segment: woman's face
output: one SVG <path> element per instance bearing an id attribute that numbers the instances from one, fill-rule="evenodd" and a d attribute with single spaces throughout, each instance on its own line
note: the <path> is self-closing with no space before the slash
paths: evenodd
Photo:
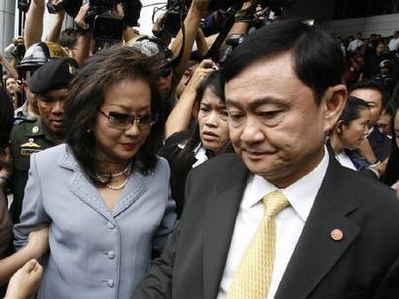
<path id="1" fill-rule="evenodd" d="M 95 151 L 97 158 L 105 163 L 124 165 L 130 159 L 135 156 L 145 142 L 151 130 L 151 126 L 142 124 L 139 127 L 135 119 L 132 124 L 128 122 L 127 125 L 121 125 L 124 119 L 129 118 L 129 116 L 140 117 L 151 115 L 151 91 L 148 83 L 141 79 L 126 78 L 110 86 L 105 95 L 104 102 L 97 113 L 95 124 L 93 128 L 93 132 L 96 140 Z M 114 117 L 109 119 L 109 115 Z"/>
<path id="2" fill-rule="evenodd" d="M 212 151 L 216 152 L 221 149 L 226 142 L 229 138 L 229 133 L 227 121 L 227 112 L 226 107 L 222 100 L 213 93 L 210 88 L 206 88 L 200 106 L 198 116 L 198 120 L 200 136 L 203 146 L 207 149 L 214 150 Z"/>
<path id="3" fill-rule="evenodd" d="M 342 125 L 342 134 L 341 136 L 344 148 L 351 149 L 353 150 L 359 148 L 360 144 L 367 136 L 368 132 L 368 128 L 371 118 L 371 114 L 369 109 L 365 108 L 366 109 L 360 109 L 359 113 L 359 117 L 357 119 L 353 120 L 349 123 Z"/>

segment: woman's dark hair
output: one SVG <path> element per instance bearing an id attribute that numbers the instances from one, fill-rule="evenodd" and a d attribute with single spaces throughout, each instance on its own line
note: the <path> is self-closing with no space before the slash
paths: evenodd
<path id="1" fill-rule="evenodd" d="M 320 103 L 322 97 L 328 88 L 342 83 L 342 77 L 344 69 L 344 57 L 338 41 L 334 37 L 328 33 L 318 29 L 314 26 L 310 26 L 297 19 L 287 19 L 262 27 L 249 36 L 239 45 L 235 49 L 229 57 L 222 70 L 224 78 L 226 82 L 235 77 L 251 64 L 263 59 L 288 52 L 292 53 L 294 69 L 299 79 L 306 85 L 312 89 L 315 95 L 317 103 Z M 274 76 L 280 76 L 277 72 Z"/>
<path id="2" fill-rule="evenodd" d="M 4 153 L 5 147 L 9 146 L 10 134 L 13 125 L 14 113 L 12 102 L 9 96 L 5 90 L 3 86 L 0 86 L 0 129 L 1 127 L 0 134 L 0 153 Z"/>
<path id="3" fill-rule="evenodd" d="M 361 99 L 353 96 L 349 96 L 343 110 L 339 120 L 341 120 L 345 123 L 348 124 L 352 121 L 358 119 L 360 116 L 360 111 L 364 109 L 369 109 L 369 107 L 368 103 Z"/>
<path id="4" fill-rule="evenodd" d="M 81 167 L 93 182 L 98 185 L 103 185 L 96 175 L 99 171 L 98 159 L 95 155 L 95 142 L 94 135 L 89 131 L 95 124 L 99 109 L 104 101 L 105 94 L 110 87 L 127 78 L 144 80 L 149 85 L 151 92 L 151 113 L 159 116 L 159 119 L 164 119 L 161 104 L 161 100 L 155 84 L 155 75 L 148 57 L 142 54 L 138 50 L 124 46 L 115 46 L 96 53 L 78 73 L 70 85 L 70 91 L 65 106 L 65 119 L 67 142 Z M 141 173 L 146 174 L 155 167 L 157 160 L 156 152 L 161 145 L 164 125 L 163 121 L 157 121 L 152 127 L 147 139 L 133 159 L 134 164 Z"/>

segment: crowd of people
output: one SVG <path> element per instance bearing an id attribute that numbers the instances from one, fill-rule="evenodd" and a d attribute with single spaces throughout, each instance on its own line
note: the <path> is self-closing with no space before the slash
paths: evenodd
<path id="1" fill-rule="evenodd" d="M 23 36 L 14 39 L 10 56 L 0 57 L 5 70 L 0 95 L 0 293 L 5 299 L 48 298 L 183 298 L 267 298 L 399 298 L 399 200 L 395 193 L 399 188 L 399 65 L 397 33 L 389 40 L 374 35 L 364 40 L 359 32 L 353 40 L 345 41 L 297 19 L 281 19 L 254 0 L 242 2 L 229 14 L 209 11 L 210 0 L 192 0 L 178 32 L 170 32 L 162 16 L 153 27 L 155 36 L 146 36 L 124 23 L 120 40 L 109 42 L 99 38 L 89 20 L 92 7 L 86 2 L 74 14 L 74 27 L 61 29 L 66 12 L 60 8 L 47 38 L 41 41 L 45 0 L 32 0 L 27 14 Z M 116 2 L 111 10 L 120 21 L 126 18 L 123 3 Z M 242 39 L 233 48 L 228 38 L 238 36 Z M 220 51 L 212 51 L 217 43 Z"/>

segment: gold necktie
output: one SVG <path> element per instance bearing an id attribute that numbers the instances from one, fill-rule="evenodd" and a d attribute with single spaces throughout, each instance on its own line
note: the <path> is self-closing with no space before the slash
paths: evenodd
<path id="1" fill-rule="evenodd" d="M 265 213 L 255 234 L 248 246 L 240 262 L 227 295 L 227 299 L 265 299 L 268 291 L 274 266 L 276 229 L 275 228 L 275 215 L 281 210 L 290 204 L 281 191 L 276 190 L 267 194 L 263 199 L 265 207 Z"/>

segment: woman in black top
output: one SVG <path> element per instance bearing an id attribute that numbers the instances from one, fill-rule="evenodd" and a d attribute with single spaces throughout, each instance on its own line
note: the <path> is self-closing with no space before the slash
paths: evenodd
<path id="1" fill-rule="evenodd" d="M 178 132 L 172 135 L 166 140 L 165 145 L 160 151 L 159 154 L 168 160 L 171 168 L 171 180 L 172 198 L 176 201 L 178 218 L 181 215 L 184 204 L 184 196 L 185 182 L 187 175 L 190 170 L 216 155 L 227 152 L 233 151 L 229 141 L 229 134 L 227 120 L 227 112 L 224 100 L 223 88 L 221 82 L 219 71 L 212 73 L 204 79 L 198 87 L 195 102 L 198 109 L 196 120 L 190 131 Z"/>

